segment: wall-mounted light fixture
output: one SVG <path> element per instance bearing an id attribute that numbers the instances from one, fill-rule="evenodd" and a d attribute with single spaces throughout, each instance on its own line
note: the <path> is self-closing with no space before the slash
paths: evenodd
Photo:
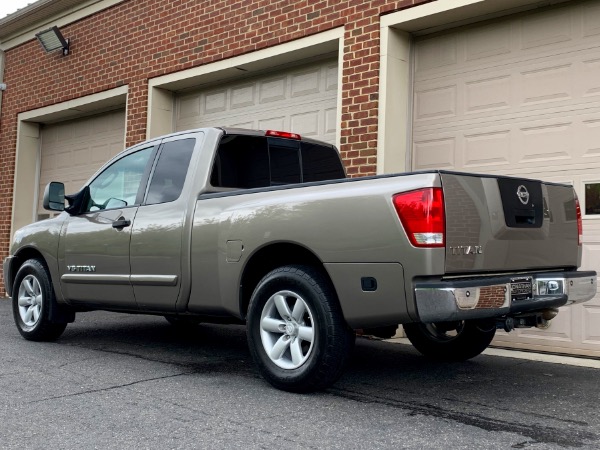
<path id="1" fill-rule="evenodd" d="M 69 39 L 65 39 L 59 30 L 57 26 L 51 28 L 40 32 L 36 34 L 36 37 L 46 52 L 51 52 L 55 50 L 62 49 L 62 54 L 65 56 L 69 54 Z"/>

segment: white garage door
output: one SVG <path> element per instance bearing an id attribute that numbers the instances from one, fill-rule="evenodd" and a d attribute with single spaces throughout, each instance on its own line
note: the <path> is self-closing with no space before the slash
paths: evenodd
<path id="1" fill-rule="evenodd" d="M 600 182 L 600 2 L 572 2 L 565 6 L 460 28 L 438 35 L 419 39 L 415 45 L 412 161 L 415 169 L 435 168 L 488 173 L 518 175 L 573 184 L 584 204 L 587 196 L 589 215 L 584 218 L 584 246 L 583 267 L 600 272 L 600 210 L 596 210 L 600 185 L 586 182 Z M 501 332 L 494 342 L 499 345 L 600 356 L 600 300 L 596 298 L 588 303 L 563 309 L 547 330 L 520 330 L 507 335 Z"/>
<path id="2" fill-rule="evenodd" d="M 295 132 L 304 136 L 323 140 L 335 145 L 336 131 L 336 111 L 338 78 L 337 59 L 280 71 L 257 78 L 232 82 L 201 91 L 178 96 L 176 104 L 176 131 L 206 126 L 225 126 L 267 130 L 270 129 Z"/>
<path id="3" fill-rule="evenodd" d="M 124 110 L 120 110 L 95 116 L 43 126 L 41 136 L 41 163 L 39 189 L 38 214 L 39 218 L 48 217 L 48 211 L 43 210 L 42 205 L 43 193 L 46 185 L 51 181 L 61 181 L 65 183 L 65 189 L 67 193 L 76 193 L 95 171 L 99 169 L 101 165 L 124 148 L 125 128 L 125 114 Z"/>

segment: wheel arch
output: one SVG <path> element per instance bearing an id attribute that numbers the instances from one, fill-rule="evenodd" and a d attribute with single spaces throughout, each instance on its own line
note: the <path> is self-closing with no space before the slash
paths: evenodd
<path id="1" fill-rule="evenodd" d="M 20 267 L 29 259 L 37 259 L 49 271 L 48 263 L 41 252 L 34 247 L 28 247 L 30 246 L 21 248 L 17 251 L 10 263 L 9 271 L 7 279 L 8 285 L 4 288 L 11 295 L 14 288 L 14 284 L 17 273 Z"/>
<path id="2" fill-rule="evenodd" d="M 246 318 L 251 296 L 261 279 L 272 270 L 285 265 L 298 264 L 314 267 L 321 271 L 331 284 L 332 288 L 334 289 L 332 281 L 321 260 L 310 250 L 302 245 L 292 242 L 280 242 L 267 245 L 255 251 L 250 257 L 244 266 L 239 289 L 240 314 L 243 319 Z"/>
<path id="3" fill-rule="evenodd" d="M 54 297 L 50 305 L 49 320 L 53 323 L 69 323 L 75 320 L 75 311 L 63 304 L 59 305 L 57 301 L 60 290 L 54 282 L 48 261 L 40 250 L 34 247 L 27 246 L 20 249 L 16 252 L 11 262 L 9 283 L 11 284 L 10 289 L 11 297 L 16 289 L 15 282 L 18 271 L 26 261 L 33 259 L 39 261 L 46 271 L 54 293 Z"/>

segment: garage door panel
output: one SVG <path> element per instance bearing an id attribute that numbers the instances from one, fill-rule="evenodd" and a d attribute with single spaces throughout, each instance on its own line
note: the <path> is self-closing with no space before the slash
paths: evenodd
<path id="1" fill-rule="evenodd" d="M 594 37 L 600 35 L 600 5 L 596 2 L 589 2 L 582 4 L 583 28 L 583 37 Z"/>
<path id="2" fill-rule="evenodd" d="M 523 106 L 534 105 L 538 105 L 546 103 L 572 99 L 573 63 L 558 64 L 554 63 L 549 65 L 545 64 L 520 72 L 520 77 L 523 79 L 517 84 L 521 87 L 520 92 L 521 102 Z"/>
<path id="3" fill-rule="evenodd" d="M 494 70 L 488 68 L 467 73 L 449 73 L 433 80 L 421 79 L 415 85 L 413 122 L 416 129 L 423 126 L 446 125 L 468 118 L 470 120 L 497 120 L 499 116 L 504 118 L 535 116 L 548 109 L 559 111 L 574 111 L 598 106 L 600 90 L 600 47 L 594 50 L 594 55 L 598 57 L 597 66 L 590 66 L 591 62 L 566 63 L 567 59 L 560 63 L 555 61 L 533 64 L 518 68 Z"/>
<path id="4" fill-rule="evenodd" d="M 95 116 L 46 126 L 42 127 L 41 144 L 41 161 L 38 198 L 38 213 L 43 217 L 47 215 L 41 205 L 45 186 L 51 181 L 61 181 L 65 183 L 65 188 L 67 193 L 77 192 L 101 165 L 124 149 L 125 123 L 125 112 L 121 110 Z"/>
<path id="5" fill-rule="evenodd" d="M 288 130 L 333 143 L 335 139 L 336 122 L 338 74 L 336 59 L 296 68 L 283 70 L 279 73 L 244 81 L 236 81 L 202 91 L 178 96 L 176 110 L 176 130 L 182 130 L 206 126 L 232 126 L 250 128 Z"/>
<path id="6" fill-rule="evenodd" d="M 569 41 L 573 39 L 576 27 L 573 23 L 578 15 L 579 11 L 566 11 L 561 9 L 547 11 L 541 14 L 530 14 L 525 16 L 519 21 L 521 36 L 521 49 L 525 50 L 538 49 L 545 46 L 551 46 L 555 48 L 555 44 Z"/>
<path id="7" fill-rule="evenodd" d="M 466 134 L 464 136 L 464 150 L 463 154 L 464 160 L 464 167 L 471 169 L 488 167 L 497 169 L 502 167 L 506 168 L 511 165 L 509 160 L 511 147 L 510 142 L 510 130 L 502 129 L 504 130 L 493 130 L 485 132 Z"/>
<path id="8" fill-rule="evenodd" d="M 200 99 L 195 96 L 191 97 L 180 97 L 177 106 L 177 117 L 181 120 L 198 116 L 200 113 Z"/>
<path id="9" fill-rule="evenodd" d="M 503 75 L 499 76 L 492 76 L 491 78 L 475 79 L 465 82 L 465 114 L 476 114 L 496 112 L 506 109 L 510 107 L 509 99 L 511 94 L 511 79 L 510 75 Z"/>
<path id="10" fill-rule="evenodd" d="M 287 84 L 287 80 L 285 76 L 281 76 L 276 78 L 265 81 L 259 83 L 259 100 L 260 104 L 266 104 L 270 102 L 285 100 L 286 96 Z"/>
<path id="11" fill-rule="evenodd" d="M 436 168 L 443 169 L 453 169 L 456 160 L 455 153 L 456 144 L 454 136 L 450 137 L 442 137 L 435 139 L 426 139 L 419 141 L 415 141 L 413 146 L 414 150 L 414 167 L 419 170 L 424 170 Z"/>
<path id="12" fill-rule="evenodd" d="M 233 110 L 240 108 L 244 108 L 250 106 L 256 105 L 255 84 L 247 84 L 249 85 L 242 86 L 232 89 L 231 94 L 231 101 L 230 108 Z"/>
<path id="13" fill-rule="evenodd" d="M 415 92 L 415 122 L 426 120 L 446 118 L 456 116 L 457 110 L 457 85 L 451 85 L 449 86 L 442 86 L 429 89 L 420 90 Z"/>
<path id="14" fill-rule="evenodd" d="M 600 304 L 584 304 L 582 310 L 584 318 L 583 319 L 583 343 L 600 346 Z"/>
<path id="15" fill-rule="evenodd" d="M 220 91 L 210 92 L 200 98 L 204 100 L 202 103 L 203 109 L 202 107 L 203 114 L 207 115 L 214 113 L 222 112 L 227 110 L 227 104 L 228 92 L 225 90 L 218 90 Z"/>
<path id="16" fill-rule="evenodd" d="M 316 94 L 320 93 L 320 69 L 313 69 L 292 75 L 291 80 L 291 97 L 299 97 L 307 95 Z"/>
<path id="17" fill-rule="evenodd" d="M 503 22 L 484 27 L 478 27 L 466 31 L 465 57 L 466 61 L 476 61 L 484 58 L 488 59 L 491 57 L 509 54 L 512 48 L 511 24 L 507 22 Z"/>
<path id="18" fill-rule="evenodd" d="M 522 176 L 572 184 L 583 200 L 585 181 L 600 182 L 600 4 L 591 1 L 565 4 L 560 7 L 507 17 L 418 39 L 415 44 L 412 160 L 414 169 L 442 169 Z M 514 347 L 600 356 L 600 295 L 591 301 L 571 307 L 564 307 L 547 329 L 524 329 L 509 333 L 498 333 L 495 343 Z M 582 268 L 600 271 L 600 220 L 584 216 L 583 251 Z"/>
<path id="19" fill-rule="evenodd" d="M 542 114 L 543 119 L 517 121 L 518 118 L 508 118 L 500 117 L 495 121 L 462 121 L 443 127 L 416 127 L 414 133 L 413 156 L 413 166 L 417 169 L 435 168 L 437 164 L 442 164 L 437 168 L 453 168 L 492 173 L 534 174 L 539 177 L 545 174 L 563 170 L 600 169 L 600 109 L 590 114 L 585 110 L 578 112 L 570 117 L 564 117 L 568 112 L 559 111 L 553 114 Z"/>
<path id="20" fill-rule="evenodd" d="M 283 116 L 278 117 L 273 117 L 262 119 L 252 123 L 251 128 L 264 129 L 268 129 L 283 130 L 290 129 L 286 121 L 287 117 Z"/>

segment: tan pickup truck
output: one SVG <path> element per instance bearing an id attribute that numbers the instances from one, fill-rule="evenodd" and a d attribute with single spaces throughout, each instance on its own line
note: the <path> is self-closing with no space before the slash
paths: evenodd
<path id="1" fill-rule="evenodd" d="M 554 317 L 559 306 L 586 301 L 596 295 L 596 273 L 577 271 L 581 258 L 581 216 L 578 201 L 571 186 L 524 179 L 436 171 L 347 179 L 336 147 L 291 133 L 217 128 L 206 128 L 164 136 L 125 150 L 103 166 L 77 194 L 65 196 L 63 183 L 49 183 L 43 206 L 61 214 L 18 230 L 4 265 L 5 286 L 13 301 L 14 318 L 19 332 L 28 340 L 56 340 L 79 311 L 104 310 L 161 315 L 174 325 L 192 327 L 201 322 L 245 322 L 251 353 L 263 376 L 277 388 L 294 392 L 326 388 L 340 376 L 352 349 L 356 328 L 378 336 L 389 336 L 400 323 L 414 346 L 428 357 L 460 361 L 476 356 L 488 346 L 498 328 L 541 326 Z"/>

